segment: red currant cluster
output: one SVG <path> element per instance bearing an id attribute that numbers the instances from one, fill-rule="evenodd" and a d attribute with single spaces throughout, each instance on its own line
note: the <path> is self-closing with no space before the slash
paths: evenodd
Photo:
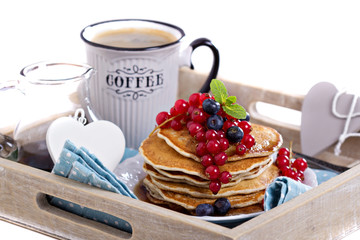
<path id="1" fill-rule="evenodd" d="M 195 93 L 190 96 L 188 101 L 181 99 L 177 100 L 174 106 L 170 109 L 170 113 L 166 112 L 161 112 L 157 115 L 156 120 L 157 124 L 162 128 L 171 128 L 175 130 L 181 130 L 185 125 L 191 136 L 195 138 L 198 143 L 196 147 L 196 155 L 201 158 L 201 163 L 205 168 L 205 175 L 210 179 L 209 189 L 216 195 L 220 189 L 223 182 L 225 184 L 231 181 L 232 175 L 227 171 L 220 171 L 219 167 L 227 163 L 228 157 L 225 151 L 229 148 L 230 143 L 236 144 L 236 154 L 242 155 L 255 144 L 255 139 L 250 133 L 252 129 L 248 119 L 239 120 L 229 115 L 222 109 L 221 104 L 215 101 L 215 98 L 207 93 Z"/>
<path id="2" fill-rule="evenodd" d="M 295 158 L 297 159 L 292 158 L 292 151 L 287 148 L 283 148 L 279 149 L 278 154 L 276 159 L 276 163 L 281 172 L 282 175 L 293 179 L 302 182 L 304 179 L 304 171 L 305 171 L 307 167 L 307 163 L 305 159 L 300 157 L 301 158 Z"/>

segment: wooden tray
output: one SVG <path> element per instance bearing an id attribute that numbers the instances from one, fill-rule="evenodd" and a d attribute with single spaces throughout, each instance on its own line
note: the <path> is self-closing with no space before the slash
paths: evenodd
<path id="1" fill-rule="evenodd" d="M 360 224 L 360 202 L 358 198 L 360 191 L 360 166 L 356 166 L 349 170 L 290 201 L 236 227 L 230 228 L 211 223 L 144 202 L 83 184 L 4 159 L 0 159 L 0 215 L 2 219 L 60 239 L 211 239 L 322 239 L 339 238 L 359 228 Z M 49 204 L 45 195 L 55 196 L 83 206 L 110 214 L 128 221 L 134 231 L 130 234 L 94 221 L 86 219 L 59 209 Z M 242 84 L 225 81 L 232 93 L 237 93 L 241 103 L 245 107 L 250 106 L 253 101 L 263 101 L 271 103 L 280 103 L 284 106 L 300 109 L 302 97 L 287 96 Z M 196 90 L 200 86 L 203 75 L 183 69 L 180 74 L 180 81 L 182 86 L 193 86 Z M 286 139 L 292 139 L 298 147 L 300 143 L 295 141 L 294 136 L 298 136 L 298 129 L 284 127 L 279 129 Z M 250 112 L 254 121 L 262 121 L 255 112 Z M 179 96 L 184 96 L 190 93 L 181 90 Z M 338 163 L 336 157 L 332 157 L 331 161 Z M 274 124 L 265 121 L 268 126 Z M 242 94 L 246 95 L 243 101 Z"/>
<path id="2" fill-rule="evenodd" d="M 241 104 L 251 114 L 251 121 L 254 122 L 272 127 L 281 133 L 284 139 L 284 145 L 289 147 L 289 142 L 292 141 L 294 151 L 301 152 L 300 131 L 300 126 L 282 122 L 274 118 L 263 115 L 257 110 L 256 105 L 258 103 L 266 103 L 289 110 L 301 111 L 304 95 L 296 95 L 285 92 L 265 89 L 258 86 L 254 86 L 237 81 L 232 81 L 219 78 L 226 86 L 230 95 L 236 96 L 239 104 Z M 360 157 L 360 151 L 358 151 L 358 147 L 360 144 L 360 138 L 348 138 L 341 147 L 342 153 L 340 156 L 334 155 L 334 146 L 335 144 L 314 157 L 334 164 L 348 167 L 352 167 L 359 163 Z M 198 90 L 207 77 L 203 74 L 195 73 L 187 68 L 183 68 L 180 73 L 180 85 L 185 87 L 180 89 L 179 94 L 179 98 L 187 99 L 190 94 Z"/>

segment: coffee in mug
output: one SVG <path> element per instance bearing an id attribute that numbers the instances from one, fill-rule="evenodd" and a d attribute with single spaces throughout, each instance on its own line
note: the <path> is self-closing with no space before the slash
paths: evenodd
<path id="1" fill-rule="evenodd" d="M 182 41 L 185 35 L 183 29 L 171 24 L 152 20 L 134 19 L 121 19 L 95 23 L 84 28 L 81 32 L 81 37 L 85 43 L 88 64 L 95 68 L 96 72 L 86 86 L 86 94 L 87 102 L 91 105 L 91 109 L 102 119 L 110 121 L 118 125 L 124 133 L 127 147 L 132 148 L 138 148 L 143 140 L 149 135 L 156 125 L 155 119 L 157 114 L 162 111 L 168 111 L 177 99 L 179 70 L 180 66 L 191 66 L 191 54 L 198 46 L 206 46 L 210 48 L 214 56 L 213 65 L 209 75 L 200 92 L 209 92 L 210 81 L 217 76 L 219 64 L 219 53 L 215 46 L 207 38 L 200 38 L 191 42 L 189 46 L 182 48 Z"/>
<path id="2" fill-rule="evenodd" d="M 171 43 L 176 41 L 177 39 L 175 36 L 168 32 L 162 30 L 147 28 L 125 28 L 123 29 L 111 30 L 100 33 L 95 36 L 92 41 L 96 43 L 114 47 L 125 48 L 143 48 L 154 47 L 163 45 Z"/>

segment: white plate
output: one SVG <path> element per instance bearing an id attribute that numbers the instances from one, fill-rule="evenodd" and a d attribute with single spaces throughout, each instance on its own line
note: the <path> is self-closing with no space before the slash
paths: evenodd
<path id="1" fill-rule="evenodd" d="M 118 177 L 121 180 L 134 192 L 136 186 L 141 180 L 145 178 L 146 174 L 143 170 L 142 166 L 144 161 L 141 155 L 136 150 L 126 149 L 125 154 L 121 163 L 115 168 L 114 172 Z M 195 217 L 207 221 L 219 224 L 225 226 L 229 227 L 233 227 L 245 221 L 264 213 L 264 211 L 248 214 L 241 214 L 233 216 L 226 216 L 222 217 L 218 216 L 200 216 L 202 217 L 194 216 Z M 310 170 L 308 172 L 312 174 L 316 174 L 315 180 L 317 184 L 314 187 L 331 178 L 337 175 L 337 173 L 325 170 L 315 170 L 308 168 Z"/>
<path id="2" fill-rule="evenodd" d="M 139 183 L 139 181 L 145 178 L 146 174 L 143 170 L 142 165 L 143 167 L 143 157 L 134 150 L 132 150 L 126 149 L 124 159 L 116 168 L 114 171 L 115 175 L 129 187 L 133 191 L 135 190 L 135 186 Z M 242 222 L 257 216 L 264 212 L 263 211 L 255 213 L 247 214 L 241 214 L 233 216 L 216 217 L 210 216 L 204 216 L 200 217 L 194 216 L 195 217 L 207 221 L 224 225 L 238 224 Z"/>
<path id="3" fill-rule="evenodd" d="M 239 224 L 245 221 L 255 217 L 263 213 L 264 213 L 264 211 L 260 211 L 262 212 L 258 212 L 249 214 L 242 214 L 231 216 L 223 216 L 225 217 L 217 216 L 204 216 L 200 217 L 194 216 L 197 218 L 207 221 L 223 225 L 228 226 L 232 226 L 232 224 Z"/>

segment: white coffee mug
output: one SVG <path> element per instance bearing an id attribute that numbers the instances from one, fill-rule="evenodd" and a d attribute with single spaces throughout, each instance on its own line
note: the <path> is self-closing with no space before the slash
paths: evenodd
<path id="1" fill-rule="evenodd" d="M 170 110 L 177 98 L 179 67 L 191 65 L 191 55 L 194 49 L 200 46 L 207 46 L 212 50 L 214 57 L 213 65 L 207 80 L 199 91 L 208 93 L 210 81 L 217 76 L 219 65 L 219 53 L 215 46 L 206 38 L 195 39 L 188 47 L 182 48 L 181 46 L 185 33 L 181 28 L 167 23 L 152 20 L 134 19 L 121 19 L 96 23 L 85 27 L 81 32 L 81 37 L 86 45 L 87 63 L 96 69 L 96 73 L 88 83 L 88 98 L 94 112 L 104 120 L 108 120 L 118 125 L 124 133 L 127 147 L 132 148 L 138 148 L 142 142 L 155 127 L 155 119 L 158 112 Z"/>

